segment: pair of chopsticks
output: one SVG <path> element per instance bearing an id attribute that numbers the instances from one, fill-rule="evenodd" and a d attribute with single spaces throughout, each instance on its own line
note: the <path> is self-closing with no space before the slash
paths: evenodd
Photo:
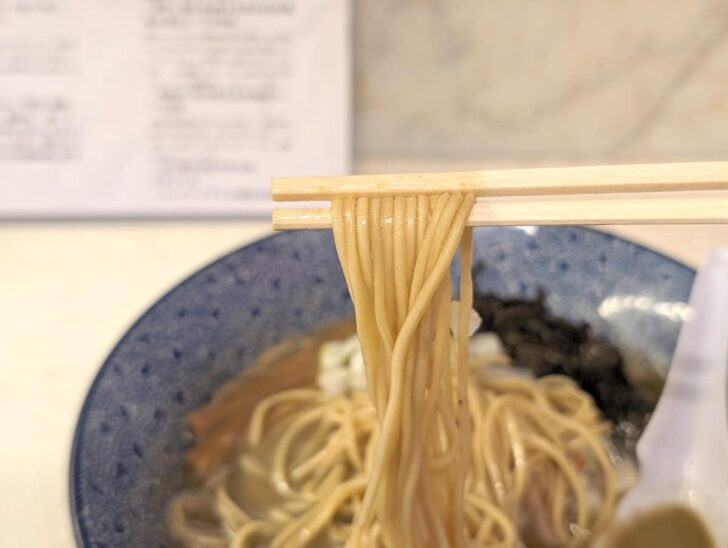
<path id="1" fill-rule="evenodd" d="M 728 224 L 728 197 L 699 196 L 706 191 L 728 190 L 728 162 L 700 162 L 654 164 L 496 170 L 454 172 L 318 177 L 288 177 L 272 179 L 272 194 L 274 201 L 318 201 L 346 197 L 378 197 L 449 192 L 473 193 L 479 198 L 467 222 L 471 226 L 666 224 Z M 331 227 L 331 209 L 278 209 L 273 210 L 273 229 L 280 230 Z M 610 194 L 652 193 L 635 199 L 615 198 Z M 659 196 L 663 192 L 691 193 L 683 196 Z"/>

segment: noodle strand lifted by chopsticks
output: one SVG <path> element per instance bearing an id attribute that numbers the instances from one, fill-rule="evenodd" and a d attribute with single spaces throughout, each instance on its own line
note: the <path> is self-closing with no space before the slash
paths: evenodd
<path id="1" fill-rule="evenodd" d="M 393 225 L 392 256 L 394 292 L 381 291 L 365 273 L 382 272 L 381 258 L 364 245 L 361 225 L 368 217 L 354 214 L 356 210 L 368 210 L 367 199 L 334 201 L 332 212 L 336 246 L 353 300 L 369 387 L 380 421 L 373 462 L 361 508 L 356 518 L 348 546 L 357 547 L 376 521 L 388 546 L 465 546 L 464 492 L 470 449 L 469 415 L 467 411 L 467 345 L 472 283 L 470 279 L 471 233 L 468 229 L 463 248 L 462 290 L 464 294 L 459 317 L 460 336 L 456 348 L 450 349 L 452 338 L 443 335 L 443 310 L 450 310 L 449 267 L 466 229 L 465 222 L 475 200 L 473 195 L 440 195 L 418 248 L 414 203 L 405 197 L 385 198 L 374 209 L 383 212 L 394 211 L 391 219 L 383 215 L 370 221 L 382 226 L 385 232 Z M 445 453 L 450 458 L 435 471 L 434 463 L 437 455 Z M 381 351 L 387 347 L 389 332 L 394 342 L 390 358 Z M 422 423 L 426 407 L 431 409 L 427 424 Z M 448 358 L 453 352 L 458 356 L 454 363 Z M 386 392 L 377 386 L 382 379 Z M 395 318 L 393 330 L 388 318 Z M 432 390 L 425 389 L 427 379 Z"/>

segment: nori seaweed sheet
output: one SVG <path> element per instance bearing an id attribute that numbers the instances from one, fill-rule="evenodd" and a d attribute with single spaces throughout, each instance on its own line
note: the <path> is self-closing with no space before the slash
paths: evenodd
<path id="1" fill-rule="evenodd" d="M 516 364 L 530 369 L 537 377 L 553 374 L 565 374 L 576 380 L 583 390 L 591 394 L 597 405 L 615 426 L 616 437 L 631 451 L 646 423 L 653 407 L 630 382 L 626 376 L 623 356 L 616 347 L 595 335 L 586 323 L 577 324 L 554 316 L 549 312 L 545 304 L 545 294 L 541 291 L 535 299 L 503 298 L 490 294 L 475 293 L 473 306 L 483 319 L 479 331 L 491 331 L 497 334 L 507 352 Z"/>

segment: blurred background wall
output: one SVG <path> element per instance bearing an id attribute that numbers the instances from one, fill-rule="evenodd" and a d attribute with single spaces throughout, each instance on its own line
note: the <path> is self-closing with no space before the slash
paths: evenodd
<path id="1" fill-rule="evenodd" d="M 719 0 L 355 0 L 354 19 L 355 68 L 354 73 L 355 165 L 360 169 L 387 161 L 469 165 L 489 164 L 696 160 L 725 158 L 728 147 L 728 1 Z"/>

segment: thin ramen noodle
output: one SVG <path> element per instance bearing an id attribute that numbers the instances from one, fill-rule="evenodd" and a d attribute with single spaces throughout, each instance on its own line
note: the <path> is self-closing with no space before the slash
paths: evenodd
<path id="1" fill-rule="evenodd" d="M 344 199 L 332 202 L 332 218 L 336 247 L 355 310 L 356 328 L 365 364 L 366 388 L 331 394 L 311 385 L 270 394 L 254 407 L 234 463 L 209 479 L 201 488 L 179 494 L 170 505 L 170 534 L 183 545 L 205 547 L 421 547 L 512 547 L 527 537 L 549 544 L 580 545 L 610 520 L 617 495 L 613 467 L 601 441 L 606 426 L 590 396 L 567 377 L 549 376 L 537 380 L 496 372 L 468 358 L 468 327 L 472 298 L 471 262 L 473 233 L 465 224 L 475 199 L 472 195 L 446 194 L 434 196 Z M 451 331 L 452 287 L 450 267 L 460 247 L 459 300 L 456 325 Z"/>

